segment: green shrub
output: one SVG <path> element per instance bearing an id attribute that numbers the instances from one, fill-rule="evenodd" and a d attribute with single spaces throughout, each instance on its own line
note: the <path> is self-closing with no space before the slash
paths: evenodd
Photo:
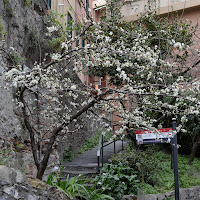
<path id="1" fill-rule="evenodd" d="M 123 195 L 134 194 L 135 194 L 137 190 L 136 187 L 136 183 L 140 181 L 137 180 L 137 176 L 133 169 L 121 163 L 117 163 L 119 164 L 105 164 L 103 168 L 100 170 L 100 174 L 96 176 L 94 180 L 97 184 L 97 189 L 98 187 L 101 191 L 101 192 L 113 197 L 115 199 L 120 199 Z"/>
<path id="2" fill-rule="evenodd" d="M 156 182 L 157 181 L 156 170 L 158 170 L 160 166 L 159 165 L 158 159 L 154 156 L 154 154 L 153 150 L 149 149 L 146 151 L 137 151 L 134 149 L 128 148 L 128 149 L 120 154 L 114 155 L 112 158 L 112 162 L 115 164 L 120 163 L 118 162 L 125 163 L 136 172 L 138 173 L 138 177 L 141 182 L 145 182 L 154 185 Z"/>

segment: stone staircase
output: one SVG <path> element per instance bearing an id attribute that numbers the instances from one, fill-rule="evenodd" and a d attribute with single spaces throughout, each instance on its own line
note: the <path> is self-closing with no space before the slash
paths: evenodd
<path id="1" fill-rule="evenodd" d="M 79 165 L 72 164 L 68 164 L 62 172 L 63 176 L 65 177 L 69 174 L 70 177 L 73 177 L 78 175 L 81 174 L 87 177 L 92 177 L 92 176 L 97 174 L 97 163 L 89 163 L 87 164 L 82 164 L 81 166 Z"/>
<path id="2" fill-rule="evenodd" d="M 87 151 L 80 155 L 71 162 L 65 163 L 64 166 L 63 175 L 65 178 L 69 174 L 70 177 L 76 176 L 80 174 L 84 175 L 85 176 L 90 177 L 96 174 L 97 174 L 98 165 L 97 152 L 97 147 L 94 148 L 94 149 Z M 112 143 L 104 147 L 103 153 L 104 157 L 103 162 L 108 164 L 109 160 L 114 153 L 114 143 Z M 120 141 L 116 141 L 115 144 L 115 153 L 117 153 L 122 150 L 122 142 Z M 127 142 L 123 142 L 123 146 L 127 146 Z"/>

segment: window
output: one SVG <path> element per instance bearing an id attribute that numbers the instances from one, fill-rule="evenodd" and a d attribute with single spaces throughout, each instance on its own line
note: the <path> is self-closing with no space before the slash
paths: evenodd
<path id="1" fill-rule="evenodd" d="M 85 47 L 85 41 L 82 37 L 82 47 Z"/>
<path id="2" fill-rule="evenodd" d="M 46 0 L 50 8 L 51 8 L 51 0 Z"/>
<path id="3" fill-rule="evenodd" d="M 68 13 L 68 20 L 67 18 L 68 24 L 68 34 L 69 38 L 72 38 L 72 27 L 73 19 L 70 13 Z"/>
<path id="4" fill-rule="evenodd" d="M 77 39 L 76 42 L 76 46 L 79 47 L 79 39 Z M 76 33 L 76 36 L 79 36 L 79 31 L 77 29 Z"/>

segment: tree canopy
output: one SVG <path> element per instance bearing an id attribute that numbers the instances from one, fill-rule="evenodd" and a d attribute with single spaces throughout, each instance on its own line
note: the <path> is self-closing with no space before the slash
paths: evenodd
<path id="1" fill-rule="evenodd" d="M 199 56 L 197 50 L 192 49 L 193 35 L 196 29 L 190 23 L 175 15 L 171 16 L 171 20 L 167 17 L 158 15 L 157 11 L 148 6 L 136 22 L 124 22 L 119 12 L 120 6 L 112 7 L 118 2 L 114 0 L 107 3 L 107 16 L 100 22 L 94 22 L 89 12 L 81 24 L 74 24 L 74 29 L 80 34 L 72 38 L 68 37 L 69 29 L 61 27 L 57 20 L 53 20 L 46 33 L 54 47 L 52 54 L 47 53 L 43 61 L 35 63 L 34 66 L 14 65 L 5 75 L 15 89 L 17 94 L 15 99 L 18 109 L 22 114 L 25 125 L 30 135 L 33 154 L 38 171 L 37 177 L 41 179 L 46 168 L 51 151 L 58 135 L 63 136 L 69 132 L 69 126 L 72 122 L 76 130 L 82 128 L 81 115 L 87 112 L 86 116 L 88 120 L 92 117 L 103 119 L 104 126 L 110 129 L 108 115 L 112 114 L 119 117 L 117 124 L 119 128 L 114 134 L 119 135 L 130 133 L 137 129 L 146 129 L 155 130 L 159 124 L 166 125 L 166 119 L 173 117 L 180 119 L 177 131 L 181 129 L 189 114 L 199 114 L 200 105 L 199 96 L 199 81 L 190 77 L 187 73 L 199 62 L 191 63 L 190 56 Z M 97 77 L 108 77 L 111 86 L 97 91 L 91 86 L 84 87 L 77 79 L 76 75 L 72 76 L 73 72 L 79 73 L 83 71 Z M 83 47 L 76 46 L 76 40 L 85 39 L 88 43 Z M 46 141 L 45 148 L 41 143 Z M 96 108 L 99 112 L 91 108 Z"/>

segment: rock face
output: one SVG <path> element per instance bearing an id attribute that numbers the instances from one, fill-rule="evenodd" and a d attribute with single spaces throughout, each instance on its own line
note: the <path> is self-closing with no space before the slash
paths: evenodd
<path id="1" fill-rule="evenodd" d="M 0 165 L 0 200 L 16 200 L 20 199 L 31 200 L 67 200 L 68 198 L 65 194 L 58 190 L 54 187 L 52 187 L 37 179 L 29 177 L 28 178 L 23 174 L 19 171 L 14 170 L 16 169 L 6 167 Z"/>
<path id="2" fill-rule="evenodd" d="M 20 115 L 17 111 L 14 101 L 15 92 L 4 79 L 4 73 L 14 64 L 22 64 L 28 66 L 41 59 L 40 54 L 42 52 L 48 52 L 47 45 L 42 41 L 45 41 L 45 34 L 47 25 L 45 13 L 47 13 L 48 9 L 47 4 L 45 0 L 34 0 L 30 1 L 22 0 L 0 0 L 0 76 L 0 124 L 0 150 L 3 152 L 6 162 L 2 164 L 6 164 L 17 169 L 24 170 L 28 173 L 34 174 L 35 170 L 31 149 L 29 145 L 24 144 L 24 141 L 30 141 L 29 135 L 25 129 Z M 58 153 L 56 153 L 56 158 L 54 155 L 53 163 L 58 162 Z M 7 150 L 10 150 L 8 154 Z M 23 145 L 24 149 L 21 148 Z"/>
<path id="3" fill-rule="evenodd" d="M 24 64 L 29 65 L 35 61 L 38 61 L 39 55 L 39 51 L 37 41 L 36 39 L 42 40 L 43 36 L 39 33 L 44 33 L 46 27 L 45 18 L 44 14 L 47 9 L 46 1 L 42 0 L 33 0 L 31 4 L 27 5 L 25 0 L 0 0 L 0 27 L 2 27 L 2 31 L 0 33 L 0 46 L 4 47 L 5 51 L 0 50 L 0 73 L 3 74 L 8 68 L 14 64 Z M 1 130 L 0 135 L 5 141 L 9 138 L 17 137 L 23 140 L 28 138 L 28 136 L 21 126 L 21 123 L 16 115 L 15 105 L 12 101 L 15 94 L 13 90 L 7 86 L 5 81 L 3 80 L 3 76 L 1 76 L 0 83 L 1 88 L 0 101 L 0 126 Z M 42 51 L 47 47 L 42 44 Z M 35 38 L 36 41 L 32 41 Z"/>
<path id="4" fill-rule="evenodd" d="M 47 2 L 46 0 L 33 0 L 29 1 L 25 0 L 0 0 L 0 92 L 0 150 L 4 152 L 7 158 L 12 157 L 12 162 L 7 159 L 9 166 L 14 167 L 35 175 L 35 167 L 30 146 L 30 142 L 29 135 L 24 127 L 23 121 L 20 116 L 13 101 L 15 95 L 15 92 L 4 79 L 3 73 L 15 64 L 23 64 L 24 67 L 31 67 L 35 61 L 40 62 L 43 58 L 44 54 L 50 52 L 46 35 L 47 31 L 47 26 L 49 26 L 46 19 L 49 12 Z M 76 153 L 82 146 L 87 137 L 94 135 L 98 124 L 95 120 L 88 122 L 85 121 L 85 125 L 81 131 L 66 135 L 66 138 L 59 138 L 57 148 L 52 154 L 49 161 L 49 169 L 58 163 L 60 158 L 62 159 L 63 151 L 71 145 L 72 147 L 73 153 Z M 76 77 L 76 81 L 81 82 L 73 70 L 72 69 L 71 75 Z M 5 153 L 7 149 L 11 149 L 10 153 Z M 80 119 L 84 121 L 84 116 Z"/>

